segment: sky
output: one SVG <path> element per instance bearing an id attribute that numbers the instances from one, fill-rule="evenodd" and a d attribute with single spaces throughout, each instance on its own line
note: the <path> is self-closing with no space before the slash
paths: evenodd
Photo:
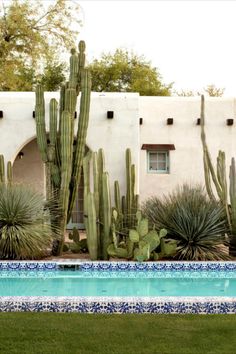
<path id="1" fill-rule="evenodd" d="M 83 27 L 80 32 L 79 39 L 85 39 L 87 46 L 87 54 L 89 61 L 100 56 L 102 52 L 113 52 L 120 47 L 129 49 L 151 61 L 153 66 L 157 67 L 165 83 L 174 82 L 174 87 L 177 91 L 186 90 L 196 90 L 200 91 L 209 84 L 214 84 L 219 88 L 225 88 L 225 96 L 236 96 L 236 1 L 220 0 L 222 1 L 208 0 L 185 1 L 171 0 L 162 1 L 158 0 L 123 1 L 109 0 L 77 0 L 82 9 Z"/>

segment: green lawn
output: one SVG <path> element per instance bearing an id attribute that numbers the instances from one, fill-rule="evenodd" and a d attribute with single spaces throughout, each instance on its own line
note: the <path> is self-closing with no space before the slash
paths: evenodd
<path id="1" fill-rule="evenodd" d="M 236 354 L 236 315 L 230 315 L 113 315 L 97 315 L 42 313 L 0 313 L 0 354 L 6 354 L 15 353 L 19 354 L 24 353 L 29 354 L 33 353 L 78 354 L 145 354 L 149 353 L 154 354 L 189 354 L 204 354 L 208 353 L 217 354 Z"/>

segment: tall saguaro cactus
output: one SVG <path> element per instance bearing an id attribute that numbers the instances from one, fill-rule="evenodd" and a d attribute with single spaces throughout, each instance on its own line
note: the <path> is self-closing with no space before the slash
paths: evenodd
<path id="1" fill-rule="evenodd" d="M 229 191 L 228 189 L 226 175 L 225 153 L 221 149 L 218 153 L 216 169 L 214 168 L 206 140 L 205 127 L 205 100 L 203 94 L 201 97 L 201 139 L 203 148 L 203 152 L 204 172 L 206 189 L 210 199 L 217 200 L 212 187 L 212 182 L 213 184 L 217 195 L 221 203 L 224 207 L 225 211 L 230 232 L 230 246 L 229 250 L 231 255 L 236 256 L 236 175 L 235 160 L 233 157 L 231 161 L 229 177 Z M 228 196 L 229 195 L 230 203 L 229 205 Z"/>
<path id="2" fill-rule="evenodd" d="M 91 86 L 90 72 L 85 67 L 85 42 L 80 40 L 79 47 L 79 53 L 77 54 L 75 49 L 71 49 L 70 66 L 70 72 L 69 81 L 61 87 L 59 109 L 57 101 L 53 98 L 50 102 L 49 113 L 49 135 L 47 135 L 45 119 L 45 106 L 43 88 L 39 85 L 36 89 L 36 102 L 35 111 L 37 140 L 42 159 L 46 167 L 46 189 L 48 199 L 52 195 L 57 196 L 62 215 L 60 223 L 61 235 L 61 239 L 57 251 L 57 255 L 62 252 L 64 240 L 64 234 L 67 224 L 70 219 L 76 196 L 80 179 L 82 163 L 85 150 L 87 132 L 89 117 Z M 81 91 L 80 106 L 80 112 L 78 122 L 78 128 L 76 138 L 74 138 L 74 124 L 76 112 L 77 96 Z"/>

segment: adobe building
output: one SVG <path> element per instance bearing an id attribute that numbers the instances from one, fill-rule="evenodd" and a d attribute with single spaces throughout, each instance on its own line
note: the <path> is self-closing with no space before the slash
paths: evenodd
<path id="1" fill-rule="evenodd" d="M 200 97 L 145 97 L 135 93 L 92 93 L 89 125 L 87 139 L 87 147 L 93 151 L 103 148 L 105 153 L 106 169 L 109 173 L 111 187 L 115 180 L 119 180 L 122 193 L 125 189 L 125 150 L 129 147 L 132 152 L 132 162 L 136 164 L 137 180 L 136 191 L 140 194 L 141 202 L 153 195 L 161 196 L 172 191 L 176 186 L 185 183 L 204 183 L 203 157 L 200 133 Z M 44 167 L 37 146 L 34 114 L 35 96 L 34 92 L 0 92 L 0 153 L 4 155 L 6 161 L 10 160 L 13 164 L 14 182 L 23 182 L 42 192 L 45 190 L 45 184 Z M 219 149 L 224 150 L 226 154 L 226 163 L 229 167 L 231 157 L 236 156 L 236 98 L 219 98 L 211 97 L 206 99 L 205 106 L 205 127 L 208 144 L 214 163 Z M 81 184 L 77 202 L 70 227 L 74 225 L 82 226 L 83 185 Z M 47 124 L 48 118 L 49 102 L 52 97 L 59 99 L 59 93 L 47 92 L 45 97 Z M 79 113 L 79 102 L 77 109 Z"/>

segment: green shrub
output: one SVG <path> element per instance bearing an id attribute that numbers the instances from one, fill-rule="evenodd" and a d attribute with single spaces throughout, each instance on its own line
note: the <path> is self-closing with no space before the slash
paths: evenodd
<path id="1" fill-rule="evenodd" d="M 192 187 L 188 185 L 177 188 L 174 192 L 163 198 L 151 197 L 143 204 L 143 212 L 148 218 L 150 223 L 154 225 L 158 231 L 164 227 L 168 232 L 168 237 L 178 241 L 178 245 L 176 257 L 185 260 L 219 260 L 228 258 L 224 245 L 226 241 L 225 236 L 227 232 L 226 221 L 223 208 L 216 202 L 210 201 L 202 187 L 198 186 Z"/>
<path id="2" fill-rule="evenodd" d="M 48 209 L 45 206 L 44 197 L 36 192 L 21 185 L 0 185 L 0 259 L 32 259 L 39 258 L 45 255 L 47 248 L 51 246 L 53 238 L 52 231 L 50 226 Z M 53 234 L 55 237 L 56 231 L 54 230 Z"/>

